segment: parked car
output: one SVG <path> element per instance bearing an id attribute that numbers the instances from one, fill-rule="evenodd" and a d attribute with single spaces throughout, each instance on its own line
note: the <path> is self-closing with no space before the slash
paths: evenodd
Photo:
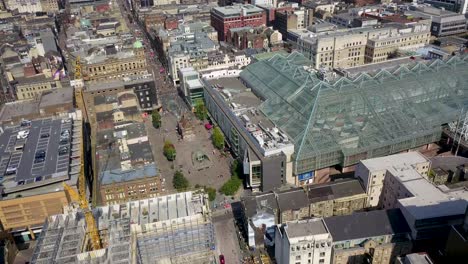
<path id="1" fill-rule="evenodd" d="M 46 156 L 46 152 L 43 150 L 39 151 L 38 150 L 35 154 L 35 158 L 37 159 L 40 158 L 44 158 Z"/>
<path id="2" fill-rule="evenodd" d="M 68 147 L 66 146 L 61 146 L 58 151 L 59 155 L 62 155 L 68 153 Z"/>
<path id="3" fill-rule="evenodd" d="M 224 255 L 221 255 L 219 256 L 220 264 L 225 264 L 225 260 Z"/>
<path id="4" fill-rule="evenodd" d="M 46 134 L 41 134 L 40 138 L 46 138 L 50 137 L 50 134 L 48 133 L 44 133 Z"/>

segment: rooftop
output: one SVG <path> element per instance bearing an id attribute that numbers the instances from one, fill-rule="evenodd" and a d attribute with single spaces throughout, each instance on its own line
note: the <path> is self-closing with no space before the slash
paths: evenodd
<path id="1" fill-rule="evenodd" d="M 296 155 L 296 174 L 335 165 L 348 166 L 356 164 L 360 159 L 386 155 L 437 141 L 441 135 L 441 125 L 457 120 L 460 109 L 468 107 L 467 85 L 468 81 L 468 56 L 455 56 L 446 61 L 437 60 L 425 63 L 421 62 L 411 65 L 402 65 L 372 73 L 363 73 L 351 78 L 343 77 L 332 80 L 324 80 L 320 73 L 310 68 L 310 62 L 300 53 L 294 52 L 287 56 L 277 55 L 269 59 L 258 61 L 246 67 L 240 74 L 240 79 L 251 92 L 262 98 L 260 106 L 255 108 L 259 114 L 263 113 L 265 117 L 294 142 Z M 434 93 L 442 95 L 436 97 Z"/>
<path id="2" fill-rule="evenodd" d="M 229 17 L 240 16 L 244 11 L 246 15 L 249 15 L 255 13 L 262 13 L 265 11 L 264 10 L 253 5 L 247 4 L 243 5 L 236 5 L 221 7 L 216 7 L 212 9 L 212 12 L 222 16 L 225 17 Z"/>
<path id="3" fill-rule="evenodd" d="M 429 218 L 452 215 L 463 215 L 468 204 L 468 191 L 464 190 L 444 191 L 438 188 L 431 183 L 422 175 L 417 172 L 415 165 L 430 161 L 418 152 L 410 152 L 366 160 L 361 161 L 370 171 L 379 170 L 385 170 L 404 186 L 411 196 L 404 198 L 398 200 L 402 207 L 412 215 L 414 219 Z"/>
<path id="4" fill-rule="evenodd" d="M 98 163 L 100 184 L 104 185 L 109 184 L 136 180 L 159 175 L 158 169 L 154 161 L 151 147 L 148 140 L 144 123 L 128 122 L 127 123 L 112 127 L 108 129 L 102 129 L 98 131 L 97 138 L 96 159 Z"/>
<path id="5" fill-rule="evenodd" d="M 325 234 L 328 234 L 328 230 L 324 223 L 324 221 L 320 218 L 315 218 L 306 220 L 299 221 L 289 222 L 284 225 L 284 228 L 287 233 L 288 238 L 300 238 L 305 236 Z"/>
<path id="6" fill-rule="evenodd" d="M 358 179 L 343 179 L 338 181 L 320 184 L 316 184 L 307 186 L 307 194 L 309 201 L 313 203 L 316 202 L 328 200 L 332 200 L 357 195 L 366 194 Z"/>
<path id="7" fill-rule="evenodd" d="M 166 234 L 167 230 L 177 235 L 172 238 L 184 239 L 184 243 L 192 243 L 197 246 L 192 249 L 196 252 L 210 251 L 213 243 L 213 238 L 209 236 L 213 229 L 206 197 L 203 193 L 185 192 L 176 194 L 126 203 L 95 208 L 93 212 L 96 218 L 103 248 L 96 251 L 84 252 L 82 246 L 86 241 L 86 224 L 82 213 L 72 210 L 68 213 L 49 217 L 44 225 L 30 263 L 40 264 L 55 263 L 76 263 L 80 261 L 92 263 L 103 263 L 119 261 L 119 263 L 130 263 L 133 253 L 139 254 L 139 258 L 154 256 L 155 252 L 161 253 L 161 247 L 165 248 L 162 253 L 178 256 L 180 247 L 174 247 L 173 241 L 157 237 L 162 233 Z M 189 236 L 184 236 L 184 232 L 188 232 Z M 144 244 L 146 240 L 153 242 Z M 200 243 L 202 238 L 205 244 Z M 164 255 L 158 257 L 168 257 Z"/>
<path id="8" fill-rule="evenodd" d="M 5 188 L 4 190 L 5 194 L 12 193 L 16 193 L 24 190 L 36 188 L 58 182 L 68 181 L 72 175 L 77 175 L 80 169 L 81 141 L 81 122 L 74 122 L 68 118 L 64 119 L 58 118 L 48 118 L 30 121 L 30 125 L 6 127 L 4 127 L 3 132 L 0 136 L 0 170 L 2 174 L 2 184 Z M 69 136 L 63 136 L 66 130 Z M 63 149 L 63 152 L 59 153 L 59 149 Z M 55 190 L 51 187 L 49 192 Z"/>
<path id="9" fill-rule="evenodd" d="M 410 234 L 410 229 L 400 209 L 391 209 L 389 210 L 380 210 L 365 212 L 357 212 L 350 215 L 329 217 L 324 219 L 325 224 L 332 236 L 334 242 L 344 241 L 356 239 L 363 239 L 387 235 Z"/>
<path id="10" fill-rule="evenodd" d="M 240 127 L 243 127 L 261 152 L 265 156 L 273 155 L 285 149 L 294 149 L 287 135 L 270 121 L 259 109 L 262 104 L 262 99 L 253 93 L 251 89 L 247 88 L 238 78 L 220 78 L 206 81 L 209 91 L 215 92 L 218 98 L 224 102 L 226 108 L 235 116 Z"/>

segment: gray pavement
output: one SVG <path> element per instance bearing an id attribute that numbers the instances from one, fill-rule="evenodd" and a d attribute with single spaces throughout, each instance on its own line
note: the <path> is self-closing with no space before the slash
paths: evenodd
<path id="1" fill-rule="evenodd" d="M 226 210 L 226 211 L 217 216 L 213 216 L 213 222 L 215 230 L 216 247 L 216 251 L 218 255 L 224 255 L 226 263 L 242 263 L 243 256 L 239 246 L 238 238 L 236 232 L 238 231 L 235 229 L 233 216 L 231 210 Z"/>
<path id="2" fill-rule="evenodd" d="M 211 142 L 211 137 L 210 132 L 206 130 L 201 122 L 194 119 L 193 121 L 195 133 L 195 138 L 189 141 L 181 140 L 176 130 L 177 124 L 177 119 L 175 115 L 170 112 L 164 112 L 162 115 L 162 128 L 156 129 L 152 126 L 150 118 L 146 121 L 149 139 L 152 145 L 154 156 L 158 165 L 159 170 L 166 182 L 166 189 L 170 191 L 173 190 L 172 185 L 172 178 L 176 170 L 181 170 L 192 186 L 199 185 L 212 187 L 218 190 L 230 177 L 230 158 L 222 156 L 219 151 L 214 148 Z M 174 144 L 177 153 L 176 160 L 172 162 L 167 160 L 163 153 L 164 140 L 169 140 Z M 195 151 L 201 151 L 209 157 L 209 168 L 202 169 L 193 162 L 192 156 Z"/>

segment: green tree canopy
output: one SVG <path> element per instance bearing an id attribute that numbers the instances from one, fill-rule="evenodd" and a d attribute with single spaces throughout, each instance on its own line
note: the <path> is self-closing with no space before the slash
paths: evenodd
<path id="1" fill-rule="evenodd" d="M 233 176 L 225 183 L 223 185 L 220 189 L 220 192 L 226 195 L 226 196 L 230 196 L 235 194 L 238 191 L 242 184 L 242 180 L 238 177 L 237 176 Z"/>
<path id="2" fill-rule="evenodd" d="M 216 148 L 221 150 L 222 149 L 224 148 L 224 140 L 225 140 L 224 136 L 221 131 L 219 127 L 215 127 L 213 130 L 212 135 L 212 140 L 213 144 Z"/>
<path id="3" fill-rule="evenodd" d="M 216 197 L 216 189 L 215 189 L 211 187 L 205 187 L 205 191 L 208 195 L 209 199 L 209 201 L 214 201 Z"/>
<path id="4" fill-rule="evenodd" d="M 163 147 L 163 153 L 166 158 L 170 161 L 173 161 L 175 159 L 176 155 L 176 150 L 174 146 L 170 141 L 166 140 Z"/>
<path id="5" fill-rule="evenodd" d="M 152 113 L 152 123 L 155 128 L 160 128 L 162 123 L 161 115 L 160 114 L 158 110 L 154 110 Z"/>
<path id="6" fill-rule="evenodd" d="M 206 119 L 208 113 L 205 105 L 202 99 L 198 99 L 196 102 L 195 107 L 195 113 L 198 119 L 202 120 L 202 121 Z"/>
<path id="7" fill-rule="evenodd" d="M 176 171 L 173 177 L 173 187 L 178 191 L 182 191 L 187 190 L 190 186 L 189 182 L 185 177 L 181 171 Z"/>

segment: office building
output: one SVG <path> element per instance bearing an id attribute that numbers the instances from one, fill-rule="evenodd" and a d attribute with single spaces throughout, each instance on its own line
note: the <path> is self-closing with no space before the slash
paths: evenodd
<path id="1" fill-rule="evenodd" d="M 130 77 L 136 75 L 143 75 L 148 74 L 146 61 L 145 52 L 141 44 L 137 41 L 132 48 L 124 49 L 117 49 L 116 46 L 109 46 L 105 49 L 93 50 L 91 54 L 82 58 L 83 67 L 82 72 L 84 80 L 91 82 L 103 82 L 111 80 L 118 80 L 125 77 Z"/>
<path id="2" fill-rule="evenodd" d="M 467 24 L 465 15 L 445 10 L 435 8 L 431 7 L 419 7 L 412 11 L 408 11 L 407 13 L 415 17 L 420 17 L 432 20 L 431 27 L 431 34 L 437 37 L 441 37 L 458 34 L 466 32 Z M 467 2 L 465 0 L 465 5 Z"/>
<path id="3" fill-rule="evenodd" d="M 324 218 L 325 225 L 329 231 L 333 240 L 332 245 L 333 249 L 332 254 L 331 263 L 337 264 L 358 263 L 369 263 L 390 264 L 395 262 L 397 256 L 404 255 L 410 253 L 412 249 L 411 236 L 411 231 L 407 224 L 403 215 L 399 209 L 394 209 L 390 210 L 383 210 L 355 213 L 351 215 Z"/>
<path id="4" fill-rule="evenodd" d="M 357 165 L 355 175 L 361 179 L 370 198 L 369 205 L 387 209 L 394 208 L 400 208 L 411 229 L 412 240 L 445 239 L 450 226 L 457 223 L 462 224 L 468 203 L 468 192 L 464 189 L 449 189 L 445 186 L 435 187 L 428 179 L 428 172 L 430 168 L 430 161 L 418 152 L 409 152 L 383 157 L 363 160 Z"/>
<path id="5" fill-rule="evenodd" d="M 306 220 L 289 222 L 281 225 L 276 226 L 275 235 L 275 258 L 278 263 L 291 264 L 323 264 L 331 264 L 332 246 L 332 237 L 327 227 L 322 218 L 315 218 Z"/>
<path id="6" fill-rule="evenodd" d="M 396 56 L 397 51 L 409 51 L 418 49 L 428 44 L 430 36 L 430 25 L 428 20 L 424 20 L 407 26 L 387 24 L 383 27 L 373 28 L 363 28 L 340 30 L 334 30 L 330 32 L 302 34 L 296 41 L 299 50 L 308 58 L 312 61 L 315 68 L 327 67 L 330 68 L 348 68 L 358 66 L 366 63 L 381 62 Z"/>
<path id="7" fill-rule="evenodd" d="M 431 5 L 440 9 L 444 9 L 450 11 L 458 13 L 465 15 L 468 11 L 468 1 L 466 0 L 424 0 L 424 3 L 432 4 Z"/>
<path id="8" fill-rule="evenodd" d="M 180 85 L 179 87 L 184 97 L 185 100 L 193 109 L 199 101 L 199 100 L 203 100 L 203 85 L 200 80 L 199 73 L 195 71 L 193 67 L 183 68 L 179 70 Z"/>
<path id="9" fill-rule="evenodd" d="M 67 213 L 50 216 L 42 229 L 31 262 L 35 264 L 44 263 L 66 262 L 81 263 L 88 262 L 97 263 L 178 263 L 190 261 L 192 263 L 213 263 L 216 258 L 213 253 L 214 245 L 214 230 L 208 203 L 208 196 L 202 193 L 184 192 L 181 193 L 109 206 L 98 207 L 93 210 L 100 236 L 102 249 L 87 252 L 85 247 L 88 243 L 86 225 L 80 211 L 73 210 Z"/>
<path id="10" fill-rule="evenodd" d="M 2 173 L 1 181 L 0 220 L 3 229 L 10 231 L 21 240 L 34 239 L 43 223 L 46 217 L 63 212 L 63 208 L 70 202 L 66 196 L 62 185 L 63 181 L 75 189 L 78 181 L 78 175 L 82 173 L 80 163 L 85 162 L 82 154 L 83 142 L 81 113 L 76 112 L 64 113 L 62 117 L 53 117 L 31 120 L 24 120 L 19 123 L 11 124 L 3 127 L 0 139 L 2 143 L 0 169 Z"/>
<path id="11" fill-rule="evenodd" d="M 258 108 L 261 102 L 260 98 L 248 88 L 244 84 L 240 79 L 233 76 L 233 77 L 214 79 L 213 80 L 203 79 L 204 85 L 204 94 L 205 104 L 214 122 L 219 125 L 229 143 L 229 145 L 237 158 L 244 163 L 244 172 L 247 176 L 247 186 L 251 188 L 267 191 L 271 190 L 293 180 L 292 175 L 292 155 L 294 151 L 294 146 L 284 132 L 273 124 Z"/>
<path id="12" fill-rule="evenodd" d="M 237 28 L 249 26 L 252 27 L 257 27 L 262 25 L 266 26 L 266 15 L 264 10 L 255 6 L 251 5 L 232 5 L 234 6 L 216 7 L 211 10 L 211 26 L 215 28 L 218 33 L 218 38 L 221 42 L 226 40 L 228 30 L 232 28 Z"/>

